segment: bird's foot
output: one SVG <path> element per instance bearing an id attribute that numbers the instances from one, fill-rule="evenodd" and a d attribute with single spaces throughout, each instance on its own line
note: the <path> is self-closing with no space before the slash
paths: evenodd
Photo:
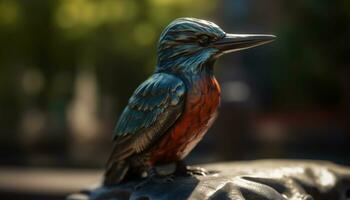
<path id="1" fill-rule="evenodd" d="M 199 167 L 195 167 L 185 166 L 186 165 L 178 167 L 177 167 L 174 173 L 175 176 L 193 176 L 197 175 L 201 176 L 205 176 L 209 175 L 209 173 L 206 169 Z"/>
<path id="2" fill-rule="evenodd" d="M 150 172 L 147 178 L 143 180 L 134 187 L 135 190 L 138 190 L 148 184 L 161 184 L 173 182 L 175 177 L 174 175 L 160 175 L 154 170 L 156 169 L 152 169 L 152 172 Z"/>

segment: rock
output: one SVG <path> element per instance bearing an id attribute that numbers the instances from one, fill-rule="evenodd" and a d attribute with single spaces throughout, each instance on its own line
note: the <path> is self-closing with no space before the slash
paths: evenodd
<path id="1" fill-rule="evenodd" d="M 110 187 L 101 187 L 88 191 L 77 194 L 70 195 L 66 200 L 150 200 L 187 199 L 210 200 L 283 200 L 287 199 L 298 200 L 345 200 L 350 199 L 350 167 L 346 167 L 323 161 L 303 161 L 281 160 L 260 160 L 262 161 L 239 162 L 221 163 L 204 165 L 200 166 L 216 173 L 212 173 L 207 176 L 183 177 L 175 177 L 173 182 L 169 182 L 159 181 L 146 183 L 136 190 L 135 186 L 141 182 L 134 181 Z"/>

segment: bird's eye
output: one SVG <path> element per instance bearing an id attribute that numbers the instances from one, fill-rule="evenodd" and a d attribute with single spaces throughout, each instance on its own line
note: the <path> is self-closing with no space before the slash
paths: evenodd
<path id="1" fill-rule="evenodd" d="M 198 39 L 198 43 L 202 46 L 208 46 L 210 42 L 210 40 L 209 36 L 205 35 L 200 35 Z"/>

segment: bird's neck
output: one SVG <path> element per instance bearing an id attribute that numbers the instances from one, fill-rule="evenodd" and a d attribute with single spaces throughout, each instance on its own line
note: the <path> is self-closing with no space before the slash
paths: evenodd
<path id="1" fill-rule="evenodd" d="M 187 83 L 190 84 L 196 79 L 204 77 L 212 77 L 214 76 L 213 71 L 213 66 L 216 60 L 212 59 L 205 62 L 199 63 L 192 63 L 192 65 L 184 66 L 181 65 L 177 66 L 176 65 L 171 67 L 165 68 L 158 67 L 156 71 L 158 73 L 167 73 L 175 75 L 179 77 Z"/>
<path id="2" fill-rule="evenodd" d="M 193 52 L 189 55 L 169 56 L 174 54 L 174 52 L 161 51 L 158 55 L 157 68 L 156 72 L 164 72 L 168 73 L 177 74 L 181 76 L 189 77 L 196 76 L 204 76 L 213 75 L 213 66 L 216 58 L 214 56 L 216 51 L 212 48 L 208 48 L 200 51 Z"/>

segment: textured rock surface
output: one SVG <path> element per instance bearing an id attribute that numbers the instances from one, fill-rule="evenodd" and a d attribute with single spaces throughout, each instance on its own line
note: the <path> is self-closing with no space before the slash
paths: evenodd
<path id="1" fill-rule="evenodd" d="M 212 200 L 231 199 L 238 200 L 242 199 L 255 200 L 277 200 L 281 199 L 306 200 L 312 199 L 319 200 L 350 200 L 350 168 L 333 164 L 328 162 L 318 161 L 301 161 L 279 160 L 262 160 L 260 161 L 223 163 L 204 165 L 200 166 L 217 172 L 207 176 L 185 177 L 176 177 L 173 182 L 148 182 L 138 189 L 134 189 L 139 182 L 131 182 L 108 188 L 102 187 L 69 196 L 67 200 L 80 200 L 84 199 L 97 200 L 107 199 L 108 200 L 124 200 L 185 199 Z"/>

